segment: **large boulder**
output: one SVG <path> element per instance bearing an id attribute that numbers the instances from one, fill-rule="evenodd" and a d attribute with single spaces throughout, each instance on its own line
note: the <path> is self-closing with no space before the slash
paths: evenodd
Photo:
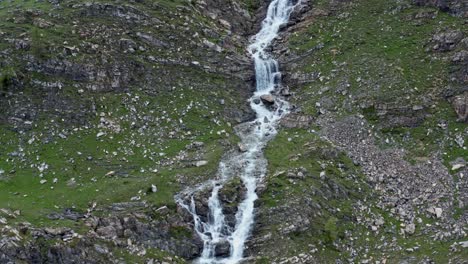
<path id="1" fill-rule="evenodd" d="M 230 244 L 227 240 L 223 240 L 219 242 L 215 245 L 215 256 L 220 257 L 228 257 L 230 254 Z"/>
<path id="2" fill-rule="evenodd" d="M 260 98 L 262 102 L 266 105 L 271 105 L 275 103 L 275 97 L 273 95 L 269 94 L 264 94 L 266 95 L 261 95 Z"/>

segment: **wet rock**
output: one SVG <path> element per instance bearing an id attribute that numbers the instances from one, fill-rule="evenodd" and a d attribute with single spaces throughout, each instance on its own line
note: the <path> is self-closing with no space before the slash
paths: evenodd
<path id="1" fill-rule="evenodd" d="M 215 246 L 215 256 L 220 257 L 228 257 L 230 254 L 230 246 L 229 241 L 225 240 L 218 242 Z"/>
<path id="2" fill-rule="evenodd" d="M 280 90 L 282 91 L 279 93 L 283 96 L 290 96 L 292 95 L 289 89 L 289 87 L 286 87 Z"/>
<path id="3" fill-rule="evenodd" d="M 246 152 L 247 151 L 247 147 L 243 144 L 242 143 L 238 143 L 238 148 L 240 152 Z"/>
<path id="4" fill-rule="evenodd" d="M 261 101 L 265 104 L 267 105 L 271 105 L 275 103 L 275 98 L 274 96 L 270 94 L 268 94 L 260 96 Z"/>

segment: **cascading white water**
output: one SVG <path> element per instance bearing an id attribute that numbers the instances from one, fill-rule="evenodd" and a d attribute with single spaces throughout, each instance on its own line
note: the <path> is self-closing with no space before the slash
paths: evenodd
<path id="1" fill-rule="evenodd" d="M 192 215 L 196 231 L 204 243 L 202 255 L 196 262 L 202 264 L 232 264 L 237 263 L 243 259 L 244 247 L 254 223 L 254 204 L 258 197 L 256 193 L 257 184 L 266 174 L 267 162 L 263 154 L 263 150 L 266 145 L 276 134 L 276 126 L 278 122 L 289 110 L 288 103 L 276 97 L 275 107 L 269 107 L 260 100 L 261 96 L 270 94 L 278 87 L 281 77 L 279 70 L 278 62 L 267 53 L 266 49 L 272 42 L 278 34 L 280 27 L 286 24 L 292 11 L 300 0 L 273 0 L 268 7 L 267 15 L 262 24 L 261 30 L 253 37 L 252 42 L 248 49 L 255 62 L 256 80 L 256 91 L 250 99 L 250 104 L 256 115 L 256 119 L 251 122 L 242 124 L 237 127 L 237 132 L 245 149 L 244 152 L 229 156 L 220 163 L 218 174 L 218 180 L 209 181 L 194 189 L 187 190 L 176 197 L 177 202 Z M 234 229 L 227 224 L 220 199 L 218 194 L 224 183 L 235 177 L 241 177 L 245 190 L 244 200 L 238 205 Z M 211 188 L 211 195 L 208 201 L 208 214 L 205 221 L 197 214 L 194 196 L 197 192 Z M 222 243 L 229 243 L 230 253 L 228 257 L 220 258 L 216 256 L 216 248 Z M 187 197 L 190 197 L 190 204 L 187 204 Z"/>

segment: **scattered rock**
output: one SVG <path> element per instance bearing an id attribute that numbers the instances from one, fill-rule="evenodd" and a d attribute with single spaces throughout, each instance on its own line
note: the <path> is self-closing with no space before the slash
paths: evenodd
<path id="1" fill-rule="evenodd" d="M 411 223 L 412 224 L 407 224 L 405 228 L 405 233 L 409 234 L 411 235 L 415 233 L 415 224 Z"/>
<path id="2" fill-rule="evenodd" d="M 196 141 L 186 146 L 187 151 L 188 150 L 197 149 L 203 148 L 204 147 L 204 143 L 202 142 Z"/>
<path id="3" fill-rule="evenodd" d="M 465 167 L 465 164 L 459 163 L 458 164 L 454 164 L 451 169 L 453 171 L 459 170 L 461 168 Z"/>
<path id="4" fill-rule="evenodd" d="M 68 228 L 63 228 L 59 227 L 57 228 L 45 228 L 44 231 L 48 234 L 52 235 L 53 236 L 60 236 L 64 235 L 72 230 Z"/>
<path id="5" fill-rule="evenodd" d="M 53 24 L 49 22 L 42 18 L 36 18 L 33 20 L 33 24 L 38 27 L 41 28 L 48 28 L 52 26 L 53 26 Z"/>
<path id="6" fill-rule="evenodd" d="M 443 211 L 442 208 L 436 207 L 432 207 L 428 209 L 428 212 L 432 214 L 437 218 L 441 218 L 442 216 Z"/>
<path id="7" fill-rule="evenodd" d="M 463 34 L 461 31 L 455 30 L 451 30 L 453 31 L 444 32 L 437 34 L 432 37 L 432 43 L 434 43 L 433 50 L 442 51 L 449 51 L 455 49 L 455 48 L 459 42 L 463 39 Z"/>
<path id="8" fill-rule="evenodd" d="M 116 172 L 114 171 L 110 171 L 106 173 L 105 176 L 108 177 L 112 177 L 116 175 Z"/>
<path id="9" fill-rule="evenodd" d="M 204 160 L 200 160 L 202 161 L 196 161 L 194 165 L 197 167 L 201 167 L 207 165 L 208 163 L 208 161 Z"/>

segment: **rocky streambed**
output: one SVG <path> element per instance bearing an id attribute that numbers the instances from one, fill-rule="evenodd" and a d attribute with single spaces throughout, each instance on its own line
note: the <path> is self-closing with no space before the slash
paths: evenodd
<path id="1" fill-rule="evenodd" d="M 217 175 L 219 161 L 245 152 L 247 148 L 235 135 L 237 125 L 254 118 L 247 101 L 254 89 L 254 73 L 247 51 L 248 37 L 257 32 L 266 13 L 266 3 L 253 1 L 181 1 L 114 3 L 93 3 L 46 1 L 29 6 L 0 3 L 0 15 L 7 18 L 0 25 L 0 111 L 0 182 L 0 262 L 11 263 L 186 263 L 202 255 L 203 242 L 194 231 L 192 215 L 174 203 L 173 195 L 187 186 L 195 186 Z M 268 166 L 257 190 L 255 225 L 245 248 L 246 263 L 330 263 L 338 261 L 353 263 L 462 263 L 466 258 L 467 225 L 466 106 L 466 9 L 460 1 L 303 1 L 303 8 L 296 10 L 269 49 L 281 66 L 283 89 L 277 93 L 291 103 L 292 111 L 281 120 L 278 133 L 265 150 Z M 237 179 L 226 183 L 218 193 L 228 226 L 234 227 L 237 206 L 245 198 L 246 188 Z M 208 191 L 194 196 L 197 211 L 202 219 L 208 218 Z M 259 103 L 274 106 L 274 94 L 258 98 Z M 231 252 L 226 243 L 217 249 L 216 255 L 227 256 Z"/>

